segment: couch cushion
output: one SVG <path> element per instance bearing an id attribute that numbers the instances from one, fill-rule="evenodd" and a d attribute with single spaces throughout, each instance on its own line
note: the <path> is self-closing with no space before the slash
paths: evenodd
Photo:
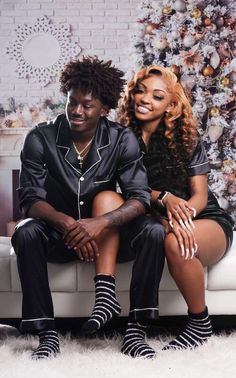
<path id="1" fill-rule="evenodd" d="M 6 237 L 0 237 L 0 291 L 10 291 L 11 289 L 10 266 L 10 253 L 11 243 L 10 238 Z"/>
<path id="2" fill-rule="evenodd" d="M 236 290 L 236 232 L 234 232 L 234 240 L 232 245 L 230 249 L 222 259 L 216 264 L 208 268 L 209 273 L 208 276 L 207 290 Z"/>

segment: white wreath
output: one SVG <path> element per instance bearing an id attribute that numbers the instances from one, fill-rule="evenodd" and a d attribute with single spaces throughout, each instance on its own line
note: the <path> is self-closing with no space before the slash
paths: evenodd
<path id="1" fill-rule="evenodd" d="M 34 24 L 30 24 L 18 25 L 16 29 L 16 37 L 14 41 L 9 44 L 6 51 L 10 58 L 11 59 L 16 61 L 17 65 L 16 69 L 20 78 L 32 78 L 42 86 L 46 86 L 51 81 L 68 61 L 76 57 L 82 51 L 77 42 L 70 40 L 70 25 L 66 24 L 52 24 L 46 15 L 41 18 L 38 18 Z"/>

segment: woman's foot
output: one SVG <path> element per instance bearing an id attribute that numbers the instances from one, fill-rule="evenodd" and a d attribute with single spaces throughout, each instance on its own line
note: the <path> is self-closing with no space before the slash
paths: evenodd
<path id="1" fill-rule="evenodd" d="M 184 330 L 173 340 L 167 345 L 162 350 L 177 349 L 192 349 L 199 346 L 208 340 L 212 334 L 212 328 L 211 321 L 208 314 L 207 306 L 204 311 L 198 314 L 188 313 L 188 321 L 186 326 Z"/>
<path id="2" fill-rule="evenodd" d="M 121 351 L 122 353 L 130 356 L 134 358 L 138 358 L 139 357 L 149 359 L 156 357 L 156 352 L 146 343 L 145 339 L 146 333 L 146 328 L 148 327 L 138 324 L 140 323 L 128 323 L 128 327 L 127 327 L 125 336 L 122 344 Z"/>

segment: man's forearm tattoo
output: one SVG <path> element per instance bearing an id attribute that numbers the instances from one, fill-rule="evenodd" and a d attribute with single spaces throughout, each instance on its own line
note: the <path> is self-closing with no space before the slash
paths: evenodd
<path id="1" fill-rule="evenodd" d="M 139 201 L 135 199 L 131 199 L 126 202 L 119 208 L 104 215 L 104 216 L 109 222 L 108 227 L 115 227 L 120 226 L 130 221 L 136 217 L 146 212 L 145 206 Z"/>

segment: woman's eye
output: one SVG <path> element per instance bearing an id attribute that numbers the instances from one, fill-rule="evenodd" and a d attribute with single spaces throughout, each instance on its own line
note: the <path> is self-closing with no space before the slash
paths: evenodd
<path id="1" fill-rule="evenodd" d="M 155 101 L 156 100 L 160 100 L 159 101 L 163 100 L 163 97 L 159 96 L 154 96 Z"/>

